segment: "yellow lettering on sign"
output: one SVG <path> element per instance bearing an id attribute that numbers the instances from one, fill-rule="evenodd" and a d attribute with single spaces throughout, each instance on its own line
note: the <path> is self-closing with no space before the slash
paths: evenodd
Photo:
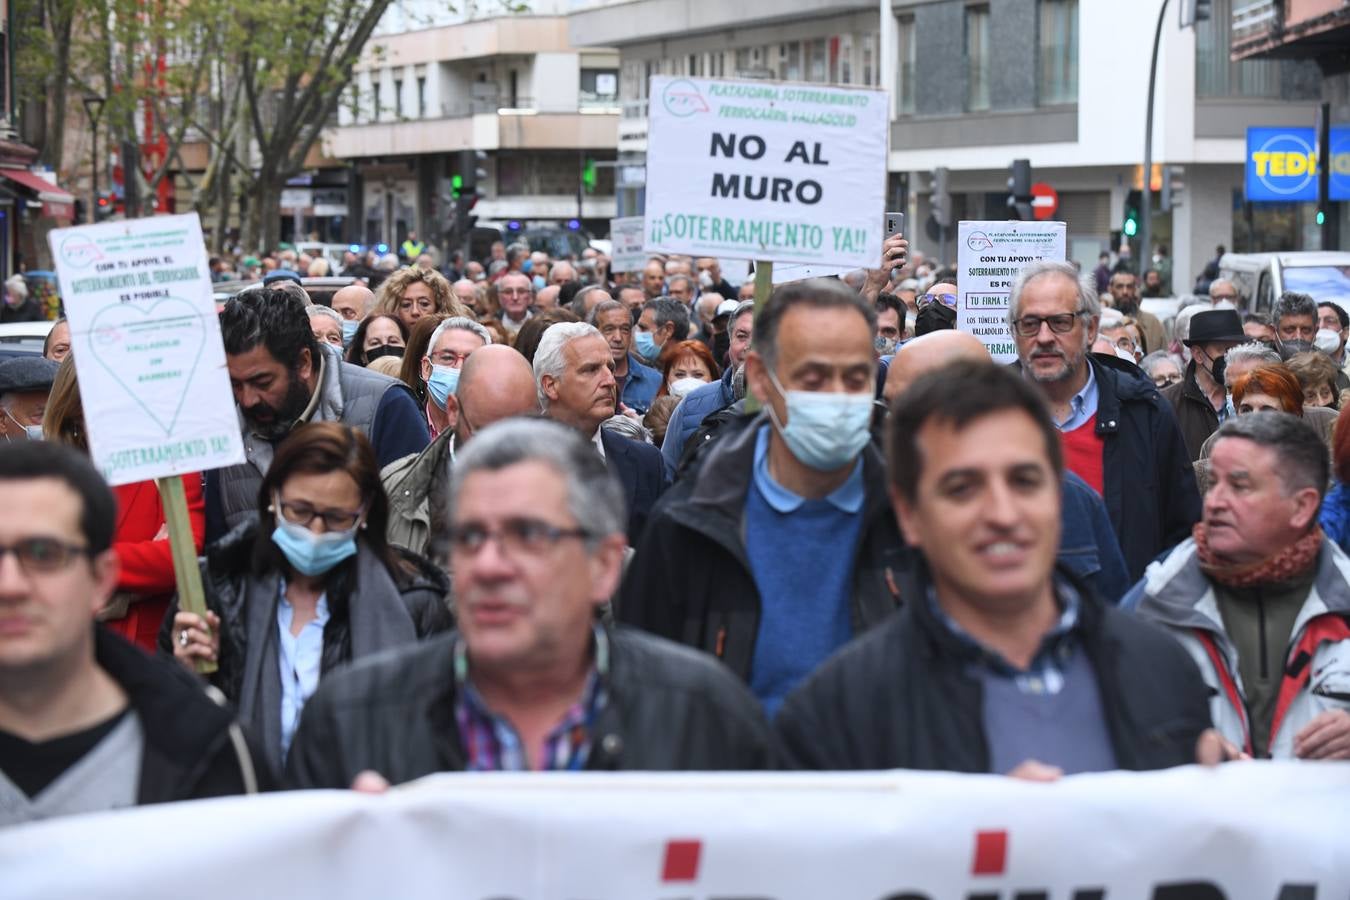
<path id="1" fill-rule="evenodd" d="M 1256 173 L 1258 177 L 1262 177 L 1266 176 L 1268 169 L 1269 161 L 1272 154 L 1266 151 L 1253 152 L 1252 157 L 1256 167 Z"/>

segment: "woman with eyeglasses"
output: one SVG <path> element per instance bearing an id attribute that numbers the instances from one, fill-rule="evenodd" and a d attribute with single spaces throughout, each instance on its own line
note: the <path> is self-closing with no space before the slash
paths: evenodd
<path id="1" fill-rule="evenodd" d="M 1139 363 L 1140 367 L 1160 391 L 1183 380 L 1184 373 L 1174 357 L 1164 349 L 1148 353 Z"/>
<path id="2" fill-rule="evenodd" d="M 259 490 L 259 514 L 209 547 L 201 569 L 208 610 L 205 620 L 172 604 L 159 635 L 160 648 L 191 670 L 201 658 L 218 664 L 210 679 L 238 709 L 240 719 L 253 733 L 279 772 L 305 702 L 324 675 L 342 664 L 449 629 L 452 623 L 446 602 L 449 579 L 425 559 L 386 543 L 388 505 L 372 446 L 362 433 L 339 423 L 311 423 L 295 430 L 280 446 Z"/>
<path id="3" fill-rule="evenodd" d="M 158 631 L 177 585 L 162 501 L 155 481 L 144 481 L 112 487 L 117 503 L 117 516 L 112 548 L 117 559 L 119 571 L 116 591 L 97 617 L 106 627 L 151 653 L 155 650 Z M 73 356 L 66 356 L 56 373 L 43 418 L 43 439 L 89 453 L 83 408 Z M 202 550 L 206 527 L 201 475 L 193 473 L 181 476 L 196 553 Z"/>

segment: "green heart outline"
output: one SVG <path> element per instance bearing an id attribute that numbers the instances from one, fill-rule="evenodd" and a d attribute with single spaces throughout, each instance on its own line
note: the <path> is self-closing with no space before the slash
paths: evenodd
<path id="1" fill-rule="evenodd" d="M 186 387 L 193 379 L 205 345 L 205 325 L 200 314 L 190 301 L 183 298 L 171 296 L 157 300 L 149 309 L 141 309 L 133 304 L 120 303 L 100 310 L 92 321 L 87 340 L 90 354 L 132 398 L 152 420 L 165 431 L 166 436 L 171 435 L 188 394 Z M 99 323 L 105 315 L 121 311 L 130 306 L 139 310 L 148 321 L 131 325 L 127 323 L 106 327 L 139 330 L 149 326 L 158 327 L 191 319 L 201 331 L 196 353 L 187 372 L 183 388 L 169 424 L 165 425 L 101 354 L 95 346 L 95 337 L 102 329 Z M 167 303 L 176 303 L 187 307 L 188 314 L 159 318 L 149 318 L 158 308 Z"/>

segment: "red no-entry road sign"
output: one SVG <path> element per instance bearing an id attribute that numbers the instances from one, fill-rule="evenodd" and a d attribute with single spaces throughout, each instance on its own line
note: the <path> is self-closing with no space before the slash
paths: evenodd
<path id="1" fill-rule="evenodd" d="M 1057 191 L 1046 183 L 1038 182 L 1031 186 L 1032 199 L 1031 204 L 1035 220 L 1048 220 L 1053 218 L 1057 211 L 1059 199 Z"/>

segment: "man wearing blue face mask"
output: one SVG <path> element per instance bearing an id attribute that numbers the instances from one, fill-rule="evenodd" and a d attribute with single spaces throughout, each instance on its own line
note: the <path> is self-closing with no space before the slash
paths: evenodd
<path id="1" fill-rule="evenodd" d="M 669 298 L 658 298 L 645 302 L 633 333 L 633 349 L 647 365 L 656 366 L 664 347 L 671 342 L 677 343 L 688 339 L 690 328 L 689 308 L 681 301 Z"/>
<path id="2" fill-rule="evenodd" d="M 31 439 L 41 439 L 41 427 L 49 394 L 59 366 L 56 362 L 38 357 L 16 357 L 0 363 L 0 436 L 6 442 L 21 442 Z"/>
<path id="3" fill-rule="evenodd" d="M 625 581 L 618 610 L 618 620 L 714 653 L 743 678 L 771 716 L 789 690 L 856 633 L 883 620 L 896 606 L 891 575 L 910 563 L 886 498 L 884 462 L 868 438 L 876 379 L 876 310 L 840 282 L 822 279 L 789 284 L 776 290 L 755 321 L 752 348 L 746 360 L 747 381 L 765 411 L 731 424 L 694 473 L 677 483 L 653 513 Z"/>

